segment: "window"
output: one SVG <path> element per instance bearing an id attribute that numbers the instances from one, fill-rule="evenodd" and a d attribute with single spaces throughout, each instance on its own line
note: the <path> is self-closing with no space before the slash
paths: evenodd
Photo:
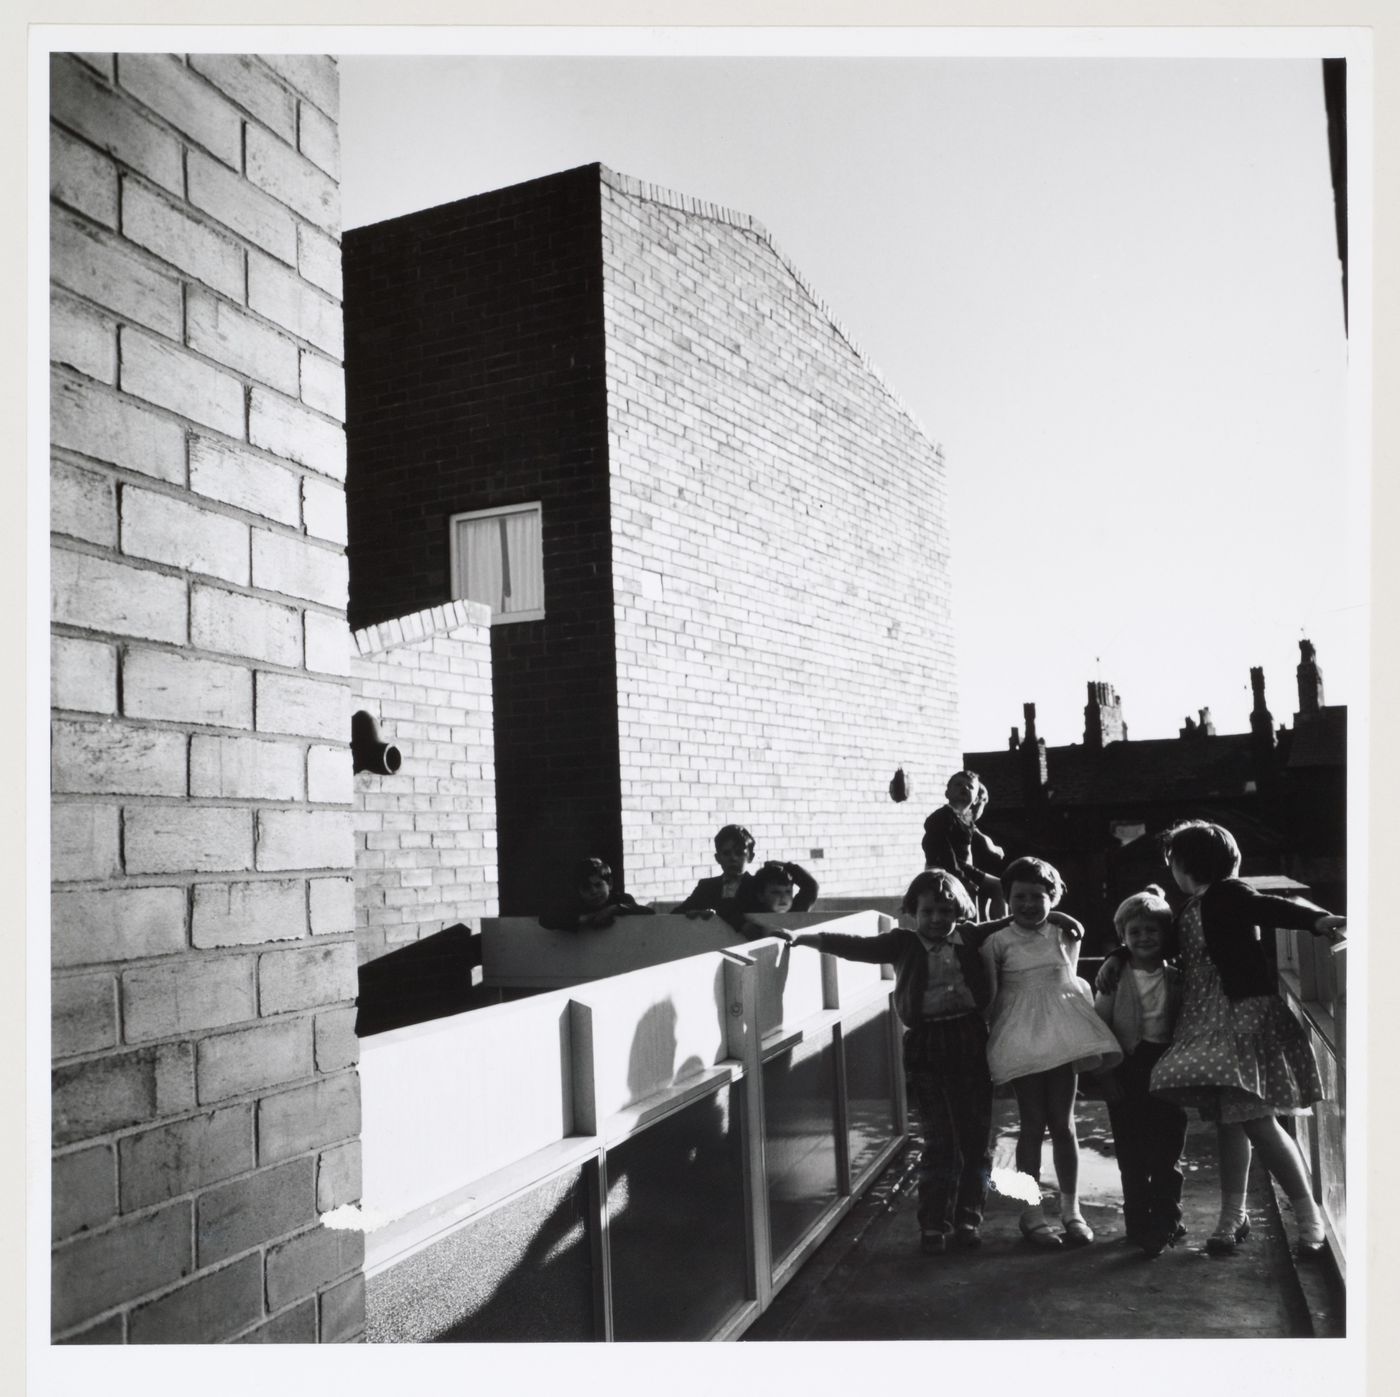
<path id="1" fill-rule="evenodd" d="M 542 619 L 545 613 L 541 539 L 542 515 L 539 502 L 453 515 L 450 521 L 450 548 L 453 597 L 484 603 L 491 608 L 493 624 Z"/>

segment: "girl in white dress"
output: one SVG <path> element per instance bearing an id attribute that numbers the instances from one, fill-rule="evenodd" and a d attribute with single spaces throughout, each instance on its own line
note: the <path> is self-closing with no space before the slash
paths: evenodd
<path id="1" fill-rule="evenodd" d="M 990 935 L 981 948 L 994 991 L 989 1012 L 988 1064 L 993 1084 L 1011 1083 L 1017 1098 L 1020 1122 L 1016 1153 L 1017 1169 L 1039 1182 L 1043 1136 L 1048 1126 L 1059 1193 L 1064 1246 L 1084 1246 L 1094 1239 L 1078 1202 L 1078 1148 L 1073 1110 L 1078 1071 L 1099 1073 L 1116 1065 L 1123 1055 L 1117 1040 L 1095 1012 L 1091 989 L 1075 975 L 1084 930 L 1071 918 L 1052 912 L 1066 888 L 1053 866 L 1037 858 L 1019 858 L 1006 869 L 1002 880 L 1013 923 Z M 1051 1228 L 1041 1203 L 1025 1209 L 1019 1222 L 1023 1236 L 1037 1245 L 1058 1249 L 1063 1241 Z"/>

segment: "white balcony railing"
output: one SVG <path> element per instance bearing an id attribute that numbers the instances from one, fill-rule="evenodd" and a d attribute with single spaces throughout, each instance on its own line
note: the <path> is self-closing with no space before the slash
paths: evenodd
<path id="1" fill-rule="evenodd" d="M 567 975 L 566 987 L 365 1039 L 361 1053 L 363 1172 L 369 1338 L 378 1341 L 733 1338 L 753 1321 L 904 1142 L 907 1119 L 889 972 L 763 939 L 589 979 L 584 964 L 526 966 L 520 973 Z M 610 966 L 687 947 L 686 934 L 726 936 L 713 922 L 663 928 L 670 918 L 629 919 L 563 943 L 566 954 Z M 874 911 L 829 920 L 808 913 L 801 921 L 870 936 L 890 923 Z"/>

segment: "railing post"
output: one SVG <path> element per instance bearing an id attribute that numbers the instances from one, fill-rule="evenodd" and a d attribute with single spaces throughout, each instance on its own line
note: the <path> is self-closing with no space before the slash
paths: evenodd
<path id="1" fill-rule="evenodd" d="M 595 1333 L 600 1340 L 611 1342 L 615 1338 L 612 1291 L 611 1260 L 607 1201 L 609 1189 L 606 1150 L 601 1139 L 596 1155 L 585 1168 L 592 1224 L 588 1228 L 592 1268 Z M 593 1011 L 591 1006 L 571 999 L 568 1005 L 570 1108 L 573 1134 L 594 1136 L 598 1133 L 596 1077 L 593 1037 Z"/>
<path id="2" fill-rule="evenodd" d="M 745 1209 L 746 1246 L 751 1296 L 762 1312 L 772 1301 L 773 1268 L 768 1196 L 762 1050 L 759 1022 L 758 968 L 753 958 L 731 950 L 723 951 L 726 1016 L 726 1045 L 728 1056 L 743 1063 L 741 1124 L 746 1176 Z"/>

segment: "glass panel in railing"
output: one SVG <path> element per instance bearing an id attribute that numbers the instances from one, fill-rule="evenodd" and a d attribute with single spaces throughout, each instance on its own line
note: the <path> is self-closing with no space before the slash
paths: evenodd
<path id="1" fill-rule="evenodd" d="M 746 1300 L 746 1221 L 738 1090 L 727 1086 L 665 1118 L 607 1152 L 608 1211 L 615 1338 L 619 1340 L 701 1340 L 711 1337 Z"/>
<path id="2" fill-rule="evenodd" d="M 593 1283 L 587 1222 L 587 1191 L 581 1172 L 576 1170 L 545 1182 L 366 1281 L 367 1338 L 370 1342 L 587 1341 L 595 1338 Z"/>
<path id="3" fill-rule="evenodd" d="M 764 1110 L 767 1124 L 766 1151 L 772 1258 L 776 1266 L 838 1198 L 835 1121 L 836 1075 L 834 1048 L 829 1031 L 774 1057 L 764 1064 Z"/>
<path id="4" fill-rule="evenodd" d="M 767 1120 L 766 1148 L 769 1191 L 769 1228 L 774 1266 L 780 1262 L 836 1201 L 836 1051 L 828 1031 L 763 1063 L 763 1113 Z"/>
<path id="5" fill-rule="evenodd" d="M 883 1003 L 863 1011 L 848 1021 L 843 1035 L 847 1084 L 849 1157 L 852 1186 L 857 1188 L 879 1154 L 898 1133 L 895 1116 L 895 1067 L 891 1051 L 890 1009 Z"/>
<path id="6" fill-rule="evenodd" d="M 1320 1180 L 1321 1205 L 1345 1246 L 1346 1231 L 1345 1104 L 1336 1060 L 1315 1038 L 1314 1048 L 1327 1100 L 1314 1106 L 1314 1129 L 1317 1139 L 1317 1151 L 1320 1162 Z"/>

